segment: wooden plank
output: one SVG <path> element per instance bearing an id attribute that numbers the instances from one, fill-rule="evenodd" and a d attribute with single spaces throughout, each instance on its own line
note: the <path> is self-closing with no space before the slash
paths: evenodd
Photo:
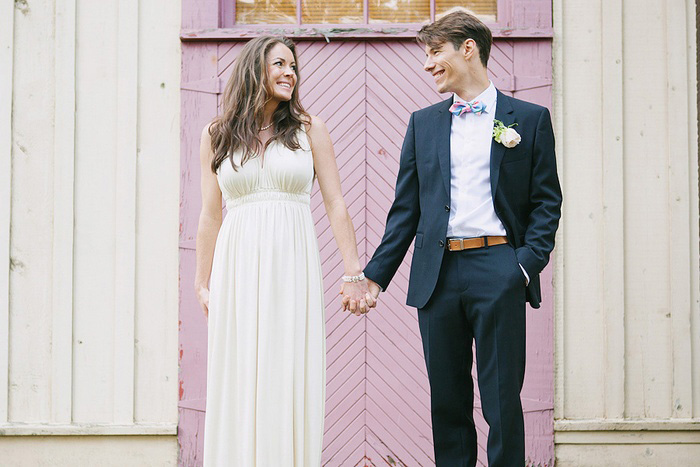
<path id="1" fill-rule="evenodd" d="M 133 122 L 138 132 L 138 150 L 136 186 L 136 269 L 135 332 L 134 423 L 155 421 L 177 422 L 178 359 L 172 357 L 178 353 L 178 252 L 180 167 L 178 155 L 180 150 L 180 77 L 182 58 L 179 47 L 174 47 L 171 38 L 180 29 L 180 12 L 170 7 L 168 0 L 139 2 L 139 34 L 138 69 L 139 75 L 138 122 Z"/>
<path id="2" fill-rule="evenodd" d="M 700 95 L 698 95 L 698 87 L 692 87 L 697 81 L 698 66 L 700 68 L 700 56 L 698 56 L 698 37 L 700 37 L 700 30 L 698 22 L 700 14 L 696 9 L 696 16 L 689 14 L 685 17 L 688 49 L 687 83 L 690 95 L 695 97 L 696 102 L 700 105 Z M 692 415 L 695 419 L 700 418 L 700 319 L 691 319 L 692 351 L 692 398 L 693 404 Z M 690 242 L 690 257 L 693 262 L 689 274 L 690 283 L 695 285 L 690 289 L 691 316 L 700 316 L 700 289 L 697 285 L 700 281 L 700 266 L 698 262 L 700 254 L 698 242 Z M 698 159 L 698 127 L 694 125 L 698 120 L 698 106 L 688 105 L 688 120 L 691 125 L 688 136 L 689 156 L 689 164 L 688 175 L 699 174 Z M 691 218 L 700 211 L 700 195 L 698 191 L 698 183 L 690 183 L 689 199 Z M 690 239 L 700 239 L 700 227 L 697 222 L 690 222 Z M 686 11 L 693 11 L 695 1 L 687 0 Z"/>
<path id="3" fill-rule="evenodd" d="M 554 254 L 553 260 L 554 278 L 554 385 L 554 420 L 565 417 L 565 365 L 564 352 L 566 348 L 564 336 L 565 304 L 566 284 L 564 270 L 564 253 Z M 564 0 L 552 0 L 553 18 L 553 25 L 556 32 L 552 45 L 553 74 L 552 101 L 553 112 L 552 116 L 555 135 L 562 135 L 564 127 L 563 109 L 564 103 L 564 93 L 561 86 L 564 76 L 564 44 L 563 40 L 564 10 Z M 564 212 L 557 232 L 555 241 L 559 252 L 566 251 L 566 238 L 565 233 L 567 229 L 566 212 Z M 561 139 L 556 139 L 557 163 L 562 182 L 566 173 L 566 162 L 562 157 L 562 146 Z"/>
<path id="4" fill-rule="evenodd" d="M 602 113 L 603 175 L 602 181 L 605 206 L 603 213 L 603 277 L 603 302 L 605 318 L 605 358 L 606 364 L 604 381 L 605 387 L 605 416 L 611 418 L 620 418 L 624 417 L 625 353 L 625 330 L 624 326 L 625 306 L 625 289 L 619 285 L 624 283 L 625 276 L 624 221 L 624 152 L 622 139 L 624 134 L 623 123 L 623 88 L 622 59 L 623 51 L 622 22 L 622 0 L 614 0 L 607 3 L 606 13 L 601 16 L 601 26 L 607 39 L 602 42 L 601 67 L 602 79 L 605 84 L 602 88 L 601 100 L 606 103 L 607 111 Z"/>
<path id="5" fill-rule="evenodd" d="M 565 290 L 563 309 L 589 310 L 587 313 L 566 313 L 563 323 L 563 334 L 568 337 L 557 350 L 563 354 L 563 365 L 566 369 L 567 384 L 563 385 L 564 411 L 560 416 L 574 418 L 591 414 L 602 417 L 604 412 L 604 399 L 600 390 L 603 384 L 604 355 L 600 351 L 581 353 L 580 348 L 602 349 L 604 345 L 604 321 L 600 309 L 602 254 L 602 242 L 601 211 L 603 203 L 601 185 L 602 174 L 600 124 L 600 113 L 595 113 L 584 119 L 578 118 L 573 110 L 584 107 L 592 95 L 601 96 L 600 62 L 601 40 L 600 24 L 602 12 L 600 3 L 567 4 L 563 20 L 566 29 L 562 32 L 563 56 L 565 60 L 559 80 L 567 84 L 567 89 L 579 89 L 576 93 L 567 92 L 562 103 L 562 132 L 567 138 L 560 138 L 559 152 L 570 156 L 566 160 L 567 171 L 562 173 L 561 185 L 567 190 L 564 195 L 569 206 L 581 206 L 576 210 L 566 211 L 562 224 L 567 226 L 563 239 L 564 249 L 559 251 L 567 258 L 567 267 L 562 276 Z M 587 287 L 581 287 L 579 283 L 581 277 L 587 278 Z M 583 67 L 590 71 L 584 75 L 575 71 Z M 591 153 L 596 155 L 595 163 L 591 158 Z M 585 256 L 577 253 L 581 251 L 586 251 Z"/>
<path id="6" fill-rule="evenodd" d="M 698 236 L 692 237 L 692 225 L 697 226 L 697 195 L 691 200 L 692 186 L 697 186 L 697 170 L 692 171 L 691 159 L 697 162 L 697 141 L 696 137 L 697 119 L 688 119 L 697 105 L 695 82 L 688 82 L 688 68 L 692 68 L 695 56 L 689 54 L 694 41 L 688 42 L 688 34 L 683 25 L 687 16 L 694 16 L 695 6 L 684 0 L 666 1 L 664 30 L 665 28 L 667 49 L 665 54 L 667 73 L 666 100 L 668 104 L 667 114 L 669 190 L 669 262 L 670 266 L 669 295 L 670 300 L 672 357 L 673 366 L 671 418 L 690 418 L 693 414 L 693 389 L 692 385 L 693 345 L 690 324 L 693 320 L 693 312 L 697 316 L 697 306 L 691 302 L 692 290 L 698 288 L 697 282 L 691 282 L 691 276 L 688 272 L 698 268 L 698 255 L 694 254 L 698 241 Z"/>
<path id="7" fill-rule="evenodd" d="M 55 82 L 54 151 L 53 176 L 53 231 L 51 363 L 51 416 L 54 423 L 68 423 L 72 420 L 73 308 L 74 269 L 73 264 L 74 240 L 75 122 L 76 84 L 76 0 L 58 0 L 55 6 Z"/>
<path id="8" fill-rule="evenodd" d="M 0 436 L 110 436 L 133 435 L 175 435 L 177 432 L 177 425 L 173 423 L 118 424 L 108 423 L 81 423 L 59 424 L 48 423 L 44 424 L 40 423 L 29 423 L 25 424 L 0 425 Z"/>
<path id="9" fill-rule="evenodd" d="M 182 8 L 181 23 L 183 28 L 217 28 L 220 24 L 221 14 L 228 15 L 231 13 L 227 9 L 219 13 L 223 2 L 208 0 L 186 0 L 181 2 Z"/>
<path id="10" fill-rule="evenodd" d="M 627 341 L 625 416 L 632 418 L 670 417 L 672 413 L 673 381 L 673 345 L 670 292 L 671 268 L 669 247 L 678 240 L 670 236 L 669 183 L 669 141 L 674 138 L 675 128 L 669 128 L 668 113 L 678 111 L 670 106 L 663 91 L 668 85 L 668 71 L 663 59 L 657 67 L 648 67 L 649 53 L 664 57 L 675 47 L 668 43 L 664 25 L 666 16 L 665 5 L 651 0 L 642 0 L 637 6 L 623 2 L 623 17 L 636 17 L 637 21 L 625 21 L 624 42 L 629 45 L 643 40 L 650 45 L 646 50 L 625 46 L 623 68 L 626 82 L 624 95 L 625 149 L 625 239 L 625 284 L 626 291 L 625 329 Z M 649 89 L 659 89 L 660 99 L 648 99 Z M 646 26 L 649 21 L 658 21 L 653 29 Z M 656 115 L 658 119 L 650 119 L 648 115 Z"/>
<path id="11" fill-rule="evenodd" d="M 391 24 L 354 27 L 346 25 L 327 25 L 307 25 L 303 28 L 283 26 L 276 27 L 247 25 L 233 28 L 214 28 L 210 29 L 184 28 L 179 36 L 182 41 L 213 41 L 244 40 L 267 34 L 288 36 L 293 39 L 323 39 L 327 41 L 339 40 L 414 39 L 418 31 L 422 25 L 403 25 Z M 492 28 L 494 38 L 533 38 L 548 39 L 553 37 L 553 31 L 551 27 L 534 28 L 533 27 L 516 28 Z"/>
<path id="12" fill-rule="evenodd" d="M 124 0 L 119 3 L 117 26 L 117 119 L 116 186 L 115 223 L 116 229 L 114 286 L 115 290 L 114 341 L 114 419 L 116 423 L 127 424 L 133 422 L 134 394 L 134 335 L 135 313 L 136 227 L 136 177 L 138 113 L 138 0 Z"/>
<path id="13" fill-rule="evenodd" d="M 9 348 L 9 286 L 11 198 L 12 162 L 12 114 L 13 96 L 14 8 L 14 2 L 3 2 L 0 6 L 0 183 L 0 266 L 0 313 L 0 342 L 2 346 L 0 350 L 0 404 L 0 423 L 6 422 L 8 418 Z"/>
<path id="14" fill-rule="evenodd" d="M 547 28 L 552 27 L 552 9 L 551 0 L 499 0 L 499 24 L 503 21 L 508 21 L 508 23 L 516 28 L 528 27 Z M 502 19 L 500 17 L 504 12 L 507 16 Z"/>

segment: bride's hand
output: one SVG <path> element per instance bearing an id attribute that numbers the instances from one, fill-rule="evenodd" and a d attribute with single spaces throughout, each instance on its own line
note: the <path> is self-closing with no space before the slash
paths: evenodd
<path id="1" fill-rule="evenodd" d="M 368 284 L 366 280 L 363 280 L 358 282 L 343 282 L 340 293 L 343 297 L 342 301 L 343 307 L 343 311 L 349 310 L 352 313 L 359 316 L 368 312 L 370 308 L 374 306 L 374 299 L 369 290 Z"/>
<path id="2" fill-rule="evenodd" d="M 209 289 L 204 286 L 195 286 L 195 290 L 198 301 L 206 318 L 208 318 L 209 296 Z"/>

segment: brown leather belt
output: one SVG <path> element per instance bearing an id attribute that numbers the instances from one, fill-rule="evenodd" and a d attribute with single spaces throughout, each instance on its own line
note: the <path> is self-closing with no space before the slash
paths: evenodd
<path id="1" fill-rule="evenodd" d="M 459 251 L 469 249 L 483 248 L 483 247 L 503 244 L 508 243 L 507 236 L 486 236 L 488 237 L 464 238 L 448 238 L 446 248 L 450 251 Z"/>

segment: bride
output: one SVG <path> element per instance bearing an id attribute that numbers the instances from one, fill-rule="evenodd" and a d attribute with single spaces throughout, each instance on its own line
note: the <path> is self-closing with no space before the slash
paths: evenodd
<path id="1" fill-rule="evenodd" d="M 360 268 L 353 225 L 342 197 L 340 180 L 330 137 L 324 122 L 306 113 L 299 102 L 297 57 L 294 44 L 288 38 L 264 36 L 249 41 L 237 58 L 224 94 L 223 113 L 203 130 L 200 149 L 202 206 L 197 233 L 195 291 L 208 322 L 207 392 L 204 449 L 204 466 L 319 466 L 321 461 L 325 395 L 325 325 L 322 276 L 318 246 L 310 208 L 310 194 L 317 176 L 326 212 L 343 259 L 345 273 L 340 293 L 352 299 L 342 307 L 360 316 L 375 304 Z M 227 214 L 222 222 L 221 196 L 226 202 Z"/>

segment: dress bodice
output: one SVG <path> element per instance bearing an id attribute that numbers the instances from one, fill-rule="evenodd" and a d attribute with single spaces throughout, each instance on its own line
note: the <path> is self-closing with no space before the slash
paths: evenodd
<path id="1" fill-rule="evenodd" d="M 314 172 L 312 153 L 307 135 L 304 131 L 300 131 L 298 140 L 301 146 L 300 150 L 291 150 L 278 141 L 271 142 L 265 150 L 262 157 L 253 157 L 241 166 L 241 151 L 237 151 L 232 156 L 238 170 L 234 170 L 229 160 L 225 160 L 220 166 L 217 172 L 217 179 L 228 209 L 250 200 L 277 200 L 290 199 L 308 202 L 313 184 Z"/>

